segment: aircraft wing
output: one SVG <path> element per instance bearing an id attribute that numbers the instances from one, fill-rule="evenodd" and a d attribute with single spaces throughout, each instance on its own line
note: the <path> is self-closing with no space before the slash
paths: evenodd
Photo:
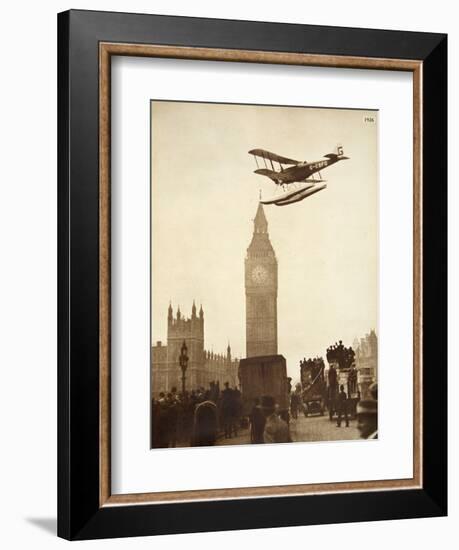
<path id="1" fill-rule="evenodd" d="M 295 165 L 299 164 L 301 162 L 296 160 L 287 158 L 268 151 L 263 149 L 251 149 L 248 153 L 258 157 L 266 159 L 277 162 L 282 164 Z"/>

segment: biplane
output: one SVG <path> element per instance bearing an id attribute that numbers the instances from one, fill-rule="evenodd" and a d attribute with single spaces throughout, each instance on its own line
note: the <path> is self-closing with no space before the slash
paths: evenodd
<path id="1" fill-rule="evenodd" d="M 259 201 L 264 204 L 274 204 L 278 206 L 282 206 L 298 202 L 326 188 L 325 180 L 323 180 L 320 171 L 342 160 L 349 159 L 343 153 L 343 147 L 339 144 L 334 152 L 324 155 L 324 159 L 312 162 L 300 161 L 278 155 L 263 149 L 253 149 L 248 152 L 254 156 L 257 168 L 254 172 L 260 175 L 266 176 L 282 189 L 283 193 L 267 200 Z"/>

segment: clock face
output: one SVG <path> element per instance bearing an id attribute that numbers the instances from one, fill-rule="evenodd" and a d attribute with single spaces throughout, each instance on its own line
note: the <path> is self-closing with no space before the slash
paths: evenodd
<path id="1" fill-rule="evenodd" d="M 260 284 L 266 282 L 268 278 L 268 273 L 266 269 L 262 266 L 258 265 L 253 268 L 252 273 L 252 279 L 255 283 Z"/>

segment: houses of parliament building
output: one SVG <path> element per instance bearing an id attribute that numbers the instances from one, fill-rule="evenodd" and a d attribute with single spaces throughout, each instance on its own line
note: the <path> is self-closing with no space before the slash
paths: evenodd
<path id="1" fill-rule="evenodd" d="M 238 384 L 238 372 L 239 360 L 232 358 L 230 344 L 228 346 L 225 354 L 219 354 L 205 350 L 204 345 L 204 313 L 202 307 L 197 315 L 195 303 L 193 302 L 191 318 L 183 317 L 178 307 L 175 318 L 170 304 L 168 314 L 167 345 L 163 345 L 159 340 L 152 349 L 152 391 L 155 398 L 161 391 L 168 392 L 175 386 L 178 391 L 181 387 L 181 380 L 182 374 L 179 362 L 182 344 L 185 340 L 187 346 L 189 359 L 186 372 L 186 386 L 189 390 L 201 387 L 208 388 L 211 381 L 218 382 L 223 387 L 224 382 L 228 382 L 233 387 Z"/>
<path id="2" fill-rule="evenodd" d="M 174 387 L 180 389 L 182 372 L 179 363 L 181 345 L 186 342 L 189 360 L 186 372 L 186 386 L 188 390 L 204 387 L 208 388 L 210 382 L 219 382 L 221 387 L 226 381 L 233 387 L 239 385 L 238 370 L 240 361 L 232 356 L 229 344 L 226 353 L 220 354 L 207 351 L 204 346 L 204 312 L 201 306 L 198 314 L 194 301 L 190 318 L 184 317 L 178 307 L 175 317 L 171 304 L 168 309 L 167 344 L 158 341 L 152 348 L 151 361 L 152 396 L 156 398 L 161 391 L 168 392 Z M 245 262 L 246 330 L 246 357 L 277 355 L 277 259 L 269 237 L 267 220 L 261 202 L 255 215 L 252 239 L 247 251 Z"/>

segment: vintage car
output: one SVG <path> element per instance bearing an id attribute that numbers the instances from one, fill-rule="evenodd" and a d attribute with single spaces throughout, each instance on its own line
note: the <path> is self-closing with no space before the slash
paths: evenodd
<path id="1" fill-rule="evenodd" d="M 320 416 L 324 416 L 325 405 L 324 400 L 322 395 L 316 394 L 308 394 L 303 396 L 303 411 L 305 417 L 315 414 L 319 414 Z"/>

